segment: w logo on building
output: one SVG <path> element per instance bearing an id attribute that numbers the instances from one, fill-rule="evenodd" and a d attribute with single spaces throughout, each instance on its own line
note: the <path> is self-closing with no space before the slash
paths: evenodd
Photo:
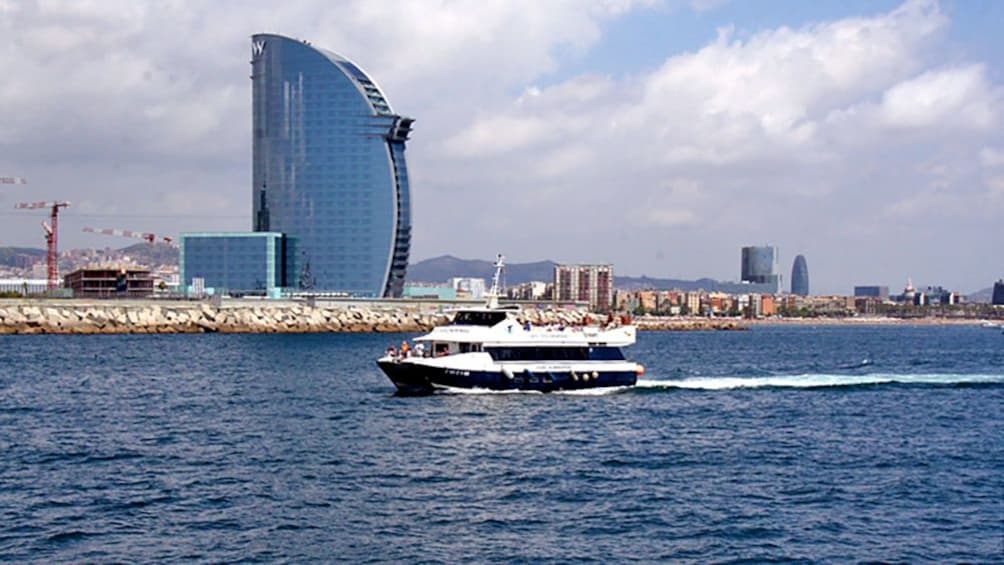
<path id="1" fill-rule="evenodd" d="M 256 41 L 252 43 L 252 57 L 258 57 L 262 55 L 264 51 L 265 47 L 265 41 Z"/>

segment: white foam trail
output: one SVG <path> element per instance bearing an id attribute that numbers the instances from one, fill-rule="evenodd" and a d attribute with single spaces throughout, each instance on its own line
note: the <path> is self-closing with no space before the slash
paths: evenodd
<path id="1" fill-rule="evenodd" d="M 493 390 L 482 388 L 466 388 L 443 387 L 435 389 L 437 394 L 458 395 L 539 395 L 544 393 L 540 391 L 530 390 Z M 574 396 L 604 396 L 624 392 L 632 388 L 625 386 L 616 386 L 612 387 L 598 387 L 585 389 L 571 390 L 556 390 L 550 393 L 555 394 Z"/>
<path id="2" fill-rule="evenodd" d="M 434 390 L 437 394 L 460 395 L 510 395 L 533 394 L 544 394 L 540 391 L 526 390 L 494 390 L 482 388 L 468 388 L 446 387 L 441 387 Z"/>
<path id="3" fill-rule="evenodd" d="M 707 390 L 723 390 L 743 388 L 780 387 L 799 388 L 854 386 L 895 383 L 910 384 L 988 384 L 1004 383 L 1004 375 L 972 374 L 911 374 L 907 375 L 897 374 L 845 375 L 822 374 L 805 374 L 797 375 L 741 378 L 743 377 L 699 377 L 674 380 L 640 379 L 636 385 L 640 388 L 673 388 Z"/>
<path id="4" fill-rule="evenodd" d="M 621 393 L 631 389 L 631 387 L 625 386 L 614 386 L 612 387 L 600 387 L 572 390 L 558 390 L 553 392 L 552 394 L 556 394 L 572 396 L 603 396 Z"/>

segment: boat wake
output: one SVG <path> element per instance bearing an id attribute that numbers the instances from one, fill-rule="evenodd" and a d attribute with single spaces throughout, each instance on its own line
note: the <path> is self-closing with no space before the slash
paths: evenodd
<path id="1" fill-rule="evenodd" d="M 643 379 L 638 381 L 637 387 L 643 389 L 668 389 L 721 390 L 774 387 L 779 388 L 807 388 L 846 387 L 893 384 L 948 385 L 984 384 L 1004 384 L 1004 375 L 976 374 L 893 374 L 878 373 L 863 375 L 811 374 L 759 377 L 698 377 L 675 380 Z"/>
<path id="2" fill-rule="evenodd" d="M 483 388 L 470 388 L 448 387 L 443 386 L 435 388 L 434 394 L 445 395 L 540 395 L 545 393 L 540 391 L 530 390 L 494 390 Z"/>
<path id="3" fill-rule="evenodd" d="M 540 391 L 528 390 L 493 390 L 482 388 L 464 388 L 442 387 L 435 390 L 435 394 L 450 395 L 498 395 L 502 396 L 513 395 L 541 395 L 546 393 Z M 604 396 L 622 393 L 631 390 L 632 387 L 624 386 L 618 386 L 614 387 L 598 387 L 585 389 L 571 390 L 557 390 L 546 394 L 571 396 Z"/>
<path id="4" fill-rule="evenodd" d="M 863 375 L 811 374 L 753 377 L 695 377 L 680 379 L 640 379 L 634 387 L 625 386 L 553 391 L 547 394 L 567 396 L 609 396 L 635 390 L 661 390 L 675 389 L 698 390 L 721 390 L 771 388 L 818 388 L 870 386 L 891 384 L 944 386 L 959 385 L 1004 385 L 1004 375 L 980 374 L 904 374 L 876 373 Z M 543 395 L 542 391 L 512 390 L 503 391 L 478 388 L 454 388 L 444 387 L 435 389 L 436 394 L 455 395 Z"/>

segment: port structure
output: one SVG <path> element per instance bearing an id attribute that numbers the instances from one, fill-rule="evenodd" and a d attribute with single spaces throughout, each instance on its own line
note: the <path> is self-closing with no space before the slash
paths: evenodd
<path id="1" fill-rule="evenodd" d="M 49 290 L 55 289 L 59 286 L 58 263 L 58 217 L 59 209 L 70 206 L 70 201 L 41 201 L 43 202 L 20 203 L 15 204 L 15 209 L 37 209 L 50 208 L 50 224 L 43 221 L 41 222 L 45 235 L 47 246 L 47 285 Z"/>
<path id="2" fill-rule="evenodd" d="M 154 243 L 161 242 L 173 247 L 177 247 L 174 238 L 167 236 L 161 236 L 148 232 L 137 232 L 129 230 L 114 228 L 105 228 L 83 227 L 84 232 L 123 237 L 127 237 L 145 240 L 149 243 Z"/>
<path id="3" fill-rule="evenodd" d="M 23 177 L 9 176 L 0 176 L 0 185 L 10 185 L 27 184 L 27 180 Z"/>

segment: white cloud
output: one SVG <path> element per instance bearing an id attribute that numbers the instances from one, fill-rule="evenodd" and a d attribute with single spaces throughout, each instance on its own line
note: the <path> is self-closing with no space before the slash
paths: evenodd
<path id="1" fill-rule="evenodd" d="M 549 202 L 577 218 L 601 217 L 612 209 L 628 210 L 622 217 L 652 237 L 681 237 L 676 228 L 698 226 L 703 231 L 692 247 L 724 237 L 734 248 L 751 241 L 775 241 L 785 248 L 814 245 L 842 255 L 838 238 L 905 233 L 909 226 L 971 220 L 971 225 L 983 224 L 998 205 L 978 190 L 978 153 L 988 140 L 1000 138 L 1001 88 L 990 80 L 985 63 L 961 61 L 945 64 L 935 57 L 950 22 L 935 2 L 910 2 L 884 15 L 768 30 L 740 38 L 733 29 L 721 29 L 714 41 L 696 51 L 673 55 L 651 73 L 615 78 L 576 77 L 557 84 L 527 89 L 514 105 L 498 105 L 488 118 L 472 120 L 456 137 L 463 140 L 498 123 L 535 123 L 518 144 L 507 144 L 484 159 L 468 181 L 492 186 L 490 170 L 518 171 L 516 184 L 538 204 L 546 164 L 558 154 L 540 149 L 558 142 L 578 159 L 561 186 L 548 185 Z M 665 179 L 696 178 L 699 197 L 675 195 Z M 615 237 L 595 238 L 588 244 L 599 253 L 615 254 L 623 242 Z M 621 272 L 647 269 L 640 255 L 637 263 L 622 261 Z M 902 255 L 887 262 L 889 269 L 908 261 Z M 868 230 L 846 231 L 849 224 L 867 226 Z"/>
<path id="2" fill-rule="evenodd" d="M 1000 211 L 1001 119 L 1004 104 L 993 63 L 949 55 L 952 22 L 934 1 L 910 1 L 887 13 L 744 33 L 727 26 L 709 43 L 684 53 L 666 53 L 661 65 L 619 76 L 587 73 L 555 82 L 567 53 L 585 60 L 610 21 L 649 2 L 557 0 L 545 3 L 522 0 L 296 2 L 278 11 L 269 3 L 0 2 L 0 109 L 0 172 L 30 177 L 32 184 L 11 195 L 86 201 L 90 213 L 193 214 L 199 209 L 250 215 L 250 85 L 247 66 L 249 35 L 263 30 L 301 37 L 355 59 L 379 81 L 397 111 L 418 118 L 408 151 L 414 194 L 416 259 L 446 252 L 467 256 L 490 254 L 503 243 L 515 259 L 617 260 L 619 273 L 735 277 L 731 251 L 750 242 L 772 241 L 793 253 L 809 250 L 814 280 L 845 276 L 851 267 L 840 260 L 849 244 L 882 251 L 916 236 L 931 249 L 952 249 L 969 232 L 1004 234 L 987 218 Z M 171 218 L 120 218 L 120 227 L 165 232 L 213 226 Z M 681 259 L 672 272 L 657 272 L 642 251 L 657 241 Z M 920 258 L 892 252 L 877 259 L 890 273 Z M 37 235 L 8 227 L 3 241 L 32 244 Z M 466 208 L 487 211 L 484 216 L 456 212 Z M 935 226 L 919 235 L 914 227 Z"/>
<path id="3" fill-rule="evenodd" d="M 1004 167 L 1004 148 L 985 147 L 980 150 L 980 159 L 983 166 L 987 168 L 991 168 Z"/>
<path id="4" fill-rule="evenodd" d="M 987 129 L 995 125 L 1001 97 L 989 83 L 983 64 L 975 64 L 961 67 L 930 71 L 896 85 L 885 92 L 880 107 L 880 117 L 885 124 L 895 127 L 905 127 L 918 128 L 931 127 Z"/>

